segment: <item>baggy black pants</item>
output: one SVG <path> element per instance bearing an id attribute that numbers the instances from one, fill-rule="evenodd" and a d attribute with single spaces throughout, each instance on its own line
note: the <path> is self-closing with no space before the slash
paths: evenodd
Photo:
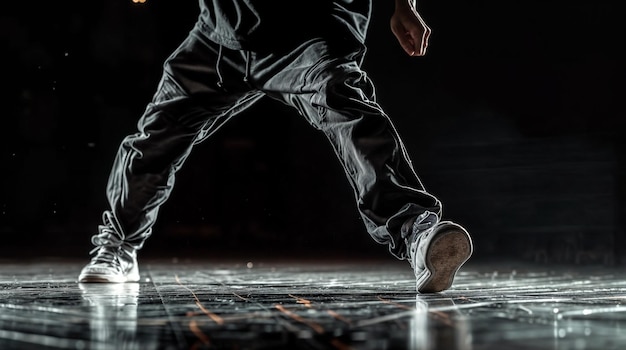
<path id="1" fill-rule="evenodd" d="M 362 45 L 347 45 L 319 38 L 310 40 L 284 53 L 265 53 L 231 50 L 207 40 L 197 25 L 185 40 L 165 62 L 162 78 L 153 99 L 138 123 L 138 133 L 125 137 L 119 149 L 110 175 L 107 192 L 112 212 L 122 228 L 126 241 L 139 248 L 150 234 L 161 204 L 168 198 L 175 181 L 175 176 L 194 146 L 208 138 L 230 118 L 266 96 L 291 106 L 314 127 L 324 133 L 332 145 L 354 190 L 357 207 L 371 236 L 379 243 L 388 245 L 390 252 L 400 259 L 406 258 L 405 238 L 410 229 L 407 223 L 426 210 L 441 215 L 441 203 L 425 191 L 411 164 L 403 144 L 390 119 L 375 101 L 374 86 L 360 66 L 364 50 Z"/>

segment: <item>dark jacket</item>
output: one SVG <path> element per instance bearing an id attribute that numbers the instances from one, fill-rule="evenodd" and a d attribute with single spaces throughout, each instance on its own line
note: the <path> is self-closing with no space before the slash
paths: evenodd
<path id="1" fill-rule="evenodd" d="M 356 41 L 361 44 L 364 42 L 371 12 L 371 0 L 205 0 L 200 0 L 200 25 L 210 40 L 232 49 L 241 49 L 254 51 L 271 50 L 288 47 L 313 37 L 319 36 L 335 39 Z"/>

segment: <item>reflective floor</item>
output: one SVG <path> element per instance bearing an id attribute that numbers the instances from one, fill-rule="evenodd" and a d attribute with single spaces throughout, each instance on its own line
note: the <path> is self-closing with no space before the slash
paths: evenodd
<path id="1" fill-rule="evenodd" d="M 461 271 L 452 289 L 441 294 L 417 295 L 414 291 L 414 278 L 407 263 L 391 259 L 382 261 L 318 262 L 314 261 L 141 261 L 141 283 L 119 284 L 77 284 L 76 277 L 84 261 L 0 262 L 0 349 L 465 349 L 624 349 L 626 345 L 626 273 L 623 268 L 529 265 L 498 263 L 467 264 Z"/>

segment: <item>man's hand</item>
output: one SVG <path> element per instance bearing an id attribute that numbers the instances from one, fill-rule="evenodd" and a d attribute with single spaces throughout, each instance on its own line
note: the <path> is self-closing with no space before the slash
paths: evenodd
<path id="1" fill-rule="evenodd" d="M 398 40 L 400 45 L 409 56 L 425 56 L 431 30 L 426 24 L 417 11 L 416 6 L 416 0 L 395 0 L 395 10 L 390 22 L 392 32 Z"/>

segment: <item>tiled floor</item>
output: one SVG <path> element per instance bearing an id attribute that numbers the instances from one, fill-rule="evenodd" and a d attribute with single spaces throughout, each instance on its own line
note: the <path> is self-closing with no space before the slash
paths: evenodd
<path id="1" fill-rule="evenodd" d="M 0 349 L 396 349 L 626 349 L 626 273 L 623 268 L 532 265 L 505 263 L 470 263 L 461 270 L 452 289 L 440 294 L 419 295 L 414 292 L 414 279 L 408 263 L 392 260 L 380 261 L 309 261 L 141 261 L 141 283 L 117 284 L 78 284 L 75 280 L 83 262 L 53 260 L 33 262 L 0 261 Z"/>

